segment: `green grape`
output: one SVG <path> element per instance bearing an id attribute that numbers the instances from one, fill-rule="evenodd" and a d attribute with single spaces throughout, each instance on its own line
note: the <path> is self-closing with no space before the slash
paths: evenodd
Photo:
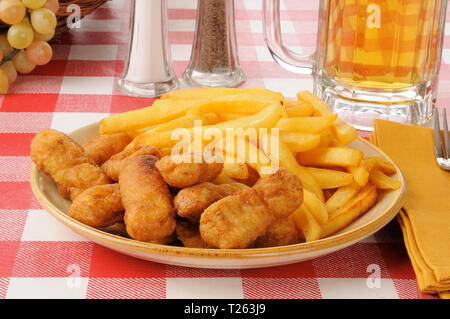
<path id="1" fill-rule="evenodd" d="M 31 23 L 33 27 L 38 33 L 47 34 L 52 32 L 56 27 L 57 23 L 57 19 L 54 13 L 50 10 L 46 8 L 39 8 L 41 9 L 34 10 L 30 12 Z"/>
<path id="2" fill-rule="evenodd" d="M 33 41 L 34 36 L 32 27 L 27 18 L 21 22 L 10 27 L 7 33 L 7 37 L 8 41 L 13 48 L 19 49 L 23 49 L 29 46 Z"/>
<path id="3" fill-rule="evenodd" d="M 37 40 L 45 41 L 46 42 L 50 40 L 54 37 L 55 33 L 55 30 L 54 30 L 50 33 L 46 34 L 42 34 L 35 31 L 34 32 L 34 39 Z"/>
<path id="4" fill-rule="evenodd" d="M 26 12 L 26 8 L 20 0 L 4 0 L 0 2 L 0 18 L 4 23 L 12 25 L 21 22 L 25 17 Z"/>
<path id="5" fill-rule="evenodd" d="M 14 65 L 12 61 L 7 61 L 0 66 L 0 70 L 1 69 L 7 74 L 8 80 L 10 84 L 16 81 L 18 75 Z"/>
<path id="6" fill-rule="evenodd" d="M 9 81 L 8 76 L 5 72 L 5 71 L 0 68 L 0 94 L 4 94 L 7 92 L 9 85 Z"/>
<path id="7" fill-rule="evenodd" d="M 59 8 L 59 0 L 47 0 L 43 7 L 50 9 L 50 10 L 56 14 L 58 12 Z"/>
<path id="8" fill-rule="evenodd" d="M 11 54 L 13 51 L 14 50 L 9 43 L 7 39 L 7 35 L 5 34 L 0 34 L 0 50 L 2 51 L 3 55 L 3 56 L 7 56 Z"/>
<path id="9" fill-rule="evenodd" d="M 31 72 L 35 69 L 36 65 L 29 61 L 26 54 L 25 50 L 21 50 L 13 57 L 12 61 L 18 73 L 27 74 Z"/>
<path id="10" fill-rule="evenodd" d="M 53 53 L 51 46 L 46 42 L 42 41 L 34 41 L 28 48 L 27 46 L 26 53 L 27 57 L 30 62 L 36 65 L 45 65 L 51 60 Z"/>
<path id="11" fill-rule="evenodd" d="M 42 7 L 45 4 L 46 0 L 22 0 L 23 3 L 27 8 L 32 9 L 38 9 Z"/>

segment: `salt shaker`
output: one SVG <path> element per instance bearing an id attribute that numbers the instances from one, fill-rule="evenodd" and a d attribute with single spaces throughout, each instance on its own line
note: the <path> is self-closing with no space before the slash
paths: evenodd
<path id="1" fill-rule="evenodd" d="M 117 84 L 118 89 L 128 95 L 146 97 L 156 97 L 168 92 L 178 87 L 179 82 L 173 69 L 168 38 L 167 13 L 167 0 L 132 0 L 131 5 L 131 12 L 129 46 L 123 72 Z"/>
<path id="2" fill-rule="evenodd" d="M 197 9 L 196 24 L 194 36 L 194 40 L 189 63 L 183 75 L 186 82 L 193 86 L 224 87 L 235 87 L 245 81 L 245 75 L 239 63 L 236 38 L 234 8 L 234 0 L 198 0 Z"/>

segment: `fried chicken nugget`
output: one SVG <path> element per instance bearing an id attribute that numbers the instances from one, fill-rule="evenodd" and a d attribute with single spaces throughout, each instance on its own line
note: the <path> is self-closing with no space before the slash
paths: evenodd
<path id="1" fill-rule="evenodd" d="M 69 211 L 69 215 L 73 218 L 89 226 L 97 228 L 108 227 L 123 220 L 124 210 L 118 184 L 109 184 L 105 185 L 97 185 L 90 188 L 81 193 L 73 202 Z"/>
<path id="2" fill-rule="evenodd" d="M 133 140 L 128 134 L 124 132 L 119 133 L 109 135 L 101 135 L 93 137 L 83 144 L 83 148 L 87 157 L 91 159 L 96 165 L 101 166 L 105 162 L 112 156 L 124 150 L 124 148 Z"/>
<path id="3" fill-rule="evenodd" d="M 35 135 L 31 142 L 31 148 L 30 157 L 39 169 L 48 174 L 53 178 L 58 187 L 58 191 L 65 197 L 69 197 L 73 200 L 83 191 L 94 185 L 109 184 L 109 180 L 100 168 L 95 165 L 86 155 L 82 147 L 66 134 L 52 129 L 46 129 Z"/>
<path id="4" fill-rule="evenodd" d="M 184 247 L 195 248 L 210 248 L 206 242 L 202 238 L 199 231 L 198 226 L 191 223 L 185 220 L 177 220 L 176 227 L 176 233 L 177 237 L 182 243 Z"/>
<path id="5" fill-rule="evenodd" d="M 265 234 L 270 225 L 278 219 L 287 217 L 302 204 L 303 198 L 302 184 L 298 177 L 288 170 L 282 167 L 276 173 L 262 178 L 250 189 L 241 192 L 224 198 L 210 205 L 203 213 L 200 218 L 200 233 L 203 239 L 211 246 L 221 248 L 248 248 L 255 242 L 257 238 Z"/>
<path id="6" fill-rule="evenodd" d="M 236 193 L 248 188 L 246 185 L 238 183 L 217 185 L 209 182 L 205 182 L 180 190 L 174 198 L 173 203 L 178 215 L 187 219 L 194 224 L 198 224 L 200 220 L 200 217 L 204 210 L 213 203 L 225 197 Z"/>
<path id="7" fill-rule="evenodd" d="M 267 247 L 273 247 L 294 244 L 299 242 L 299 237 L 297 229 L 295 224 L 291 217 L 285 218 L 280 218 L 270 225 L 266 232 L 255 241 L 254 247 L 260 248 Z"/>
<path id="8" fill-rule="evenodd" d="M 133 156 L 127 160 L 119 175 L 119 186 L 123 204 L 125 209 L 124 221 L 126 225 L 126 229 L 131 238 L 142 241 L 164 244 L 171 240 L 174 233 L 176 222 L 174 209 L 172 205 L 172 199 L 168 187 L 158 171 L 155 167 L 158 158 L 151 155 Z"/>
<path id="9" fill-rule="evenodd" d="M 176 188 L 186 188 L 203 182 L 207 182 L 211 181 L 219 175 L 223 168 L 223 163 L 208 163 L 204 162 L 196 163 L 176 163 L 170 154 L 161 158 L 161 160 L 156 163 L 156 166 L 166 182 L 169 185 Z"/>
<path id="10" fill-rule="evenodd" d="M 126 149 L 110 157 L 101 167 L 102 169 L 109 178 L 114 181 L 118 181 L 120 172 L 126 160 L 133 157 L 144 155 L 152 155 L 158 158 L 161 158 L 159 150 L 155 147 L 151 145 L 144 146 L 140 145 L 129 149 Z"/>

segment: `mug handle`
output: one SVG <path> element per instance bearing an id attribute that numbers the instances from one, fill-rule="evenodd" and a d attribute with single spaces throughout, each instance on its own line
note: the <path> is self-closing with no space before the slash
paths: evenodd
<path id="1" fill-rule="evenodd" d="M 291 50 L 284 45 L 281 34 L 280 15 L 280 0 L 263 0 L 263 22 L 264 26 L 263 29 L 265 41 L 272 56 L 277 63 L 285 69 L 294 73 L 310 75 L 313 74 L 314 63 L 313 60 L 314 53 L 310 55 L 297 53 Z"/>

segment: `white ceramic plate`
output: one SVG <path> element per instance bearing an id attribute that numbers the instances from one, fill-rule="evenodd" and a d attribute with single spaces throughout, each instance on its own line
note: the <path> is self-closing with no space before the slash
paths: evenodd
<path id="1" fill-rule="evenodd" d="M 340 232 L 332 236 L 316 241 L 285 246 L 251 249 L 209 249 L 189 248 L 155 244 L 137 241 L 108 233 L 85 225 L 68 216 L 70 202 L 59 195 L 55 185 L 51 178 L 33 166 L 30 181 L 32 189 L 36 197 L 44 208 L 57 219 L 76 232 L 94 242 L 127 255 L 155 262 L 173 265 L 203 268 L 253 268 L 274 266 L 304 261 L 328 254 L 344 248 L 365 238 L 379 230 L 395 217 L 400 209 L 405 187 L 403 176 L 397 166 L 397 174 L 392 177 L 401 181 L 402 185 L 398 190 L 380 193 L 377 204 L 371 209 Z M 382 151 L 363 139 L 359 138 L 349 146 L 362 151 L 367 156 L 382 156 L 392 162 Z M 98 134 L 100 126 L 96 123 L 79 129 L 69 134 L 73 138 L 79 143 L 83 143 L 89 138 Z"/>

